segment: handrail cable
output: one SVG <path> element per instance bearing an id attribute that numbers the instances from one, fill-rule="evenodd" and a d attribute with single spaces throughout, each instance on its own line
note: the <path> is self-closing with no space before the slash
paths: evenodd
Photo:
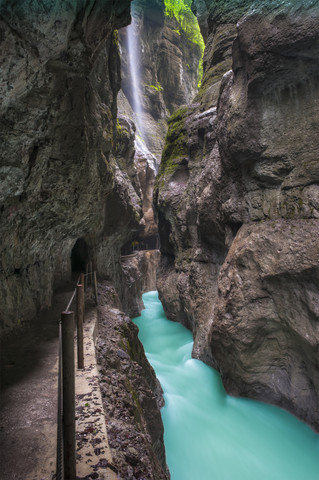
<path id="1" fill-rule="evenodd" d="M 65 311 L 69 311 L 69 309 L 72 303 L 76 293 L 77 287 L 74 290 L 74 291 L 68 304 Z M 80 277 L 79 277 L 76 284 L 78 285 L 80 280 Z"/>

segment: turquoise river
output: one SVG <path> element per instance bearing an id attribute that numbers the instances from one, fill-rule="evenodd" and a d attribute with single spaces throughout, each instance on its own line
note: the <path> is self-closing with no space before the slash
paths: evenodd
<path id="1" fill-rule="evenodd" d="M 164 391 L 165 405 L 161 412 L 164 425 L 164 439 L 168 466 L 172 480 L 319 480 L 319 436 L 309 427 L 290 414 L 279 408 L 255 401 L 230 397 L 224 392 L 219 373 L 199 360 L 191 358 L 193 342 L 192 333 L 179 324 L 169 321 L 166 317 L 156 292 L 147 292 L 143 297 L 145 308 L 140 316 L 133 320 L 139 328 L 139 337 L 144 346 L 147 357 L 154 369 Z"/>

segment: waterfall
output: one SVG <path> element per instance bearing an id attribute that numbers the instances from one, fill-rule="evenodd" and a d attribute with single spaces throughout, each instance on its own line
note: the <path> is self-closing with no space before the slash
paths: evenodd
<path id="1" fill-rule="evenodd" d="M 145 131 L 143 127 L 143 106 L 141 88 L 142 82 L 140 54 L 139 28 L 136 13 L 134 9 L 134 5 L 132 3 L 132 23 L 127 28 L 127 45 L 126 45 L 128 56 L 128 63 L 132 82 L 131 101 L 131 105 L 135 118 L 134 118 L 137 130 L 137 141 L 140 140 L 139 143 L 145 142 L 146 138 Z"/>

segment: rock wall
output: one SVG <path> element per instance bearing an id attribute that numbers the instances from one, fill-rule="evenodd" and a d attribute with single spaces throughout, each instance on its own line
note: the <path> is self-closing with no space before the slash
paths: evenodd
<path id="1" fill-rule="evenodd" d="M 157 234 L 157 225 L 153 210 L 153 189 L 156 175 L 160 161 L 167 129 L 167 117 L 179 106 L 190 102 L 197 92 L 198 74 L 198 66 L 201 53 L 199 47 L 187 38 L 187 34 L 180 28 L 176 19 L 165 15 L 165 6 L 163 0 L 135 0 L 132 4 L 132 15 L 134 19 L 134 34 L 129 32 L 133 25 L 119 30 L 119 44 L 121 53 L 122 89 L 118 96 L 118 107 L 120 127 L 127 122 L 135 122 L 135 147 L 136 151 L 134 161 L 136 172 L 141 194 L 143 216 L 138 237 L 139 241 L 156 243 L 154 238 Z M 134 38 L 136 42 L 136 50 L 134 60 L 136 68 L 136 86 L 133 80 L 134 76 L 129 56 Z"/>
<path id="2" fill-rule="evenodd" d="M 167 315 L 185 324 L 193 330 L 195 338 L 194 354 L 220 369 L 225 387 L 230 394 L 247 396 L 283 406 L 319 431 L 319 364 L 318 359 L 319 337 L 318 327 L 319 271 L 318 135 L 319 71 L 319 6 L 317 1 L 253 2 L 195 0 L 206 44 L 202 87 L 192 105 L 175 113 L 171 118 L 160 171 L 156 181 L 156 194 L 162 250 L 161 271 L 158 286 Z"/>
<path id="3" fill-rule="evenodd" d="M 101 379 L 101 389 L 106 417 L 109 441 L 115 466 L 120 478 L 124 480 L 138 479 L 165 480 L 170 478 L 166 463 L 163 439 L 163 426 L 159 408 L 163 406 L 163 401 L 161 388 L 153 370 L 146 358 L 143 347 L 138 338 L 138 329 L 128 317 L 118 310 L 119 300 L 113 287 L 104 283 L 99 285 L 99 291 L 101 302 L 99 309 L 99 334 L 97 342 L 97 354 Z"/>
<path id="4" fill-rule="evenodd" d="M 130 297 L 138 299 L 134 309 L 134 304 L 132 301 L 131 312 L 131 317 L 138 316 L 144 307 L 141 298 L 142 294 L 146 292 L 156 290 L 156 280 L 157 270 L 160 258 L 160 251 L 155 249 L 153 250 L 149 250 L 137 251 L 130 255 L 124 256 L 121 257 L 121 261 L 122 269 L 125 275 L 127 288 L 130 292 Z"/>
<path id="5" fill-rule="evenodd" d="M 167 129 L 167 118 L 176 108 L 191 101 L 197 91 L 197 84 L 198 66 L 200 55 L 200 50 L 198 46 L 190 41 L 175 19 L 169 17 L 164 14 L 165 9 L 164 0 L 134 0 L 134 16 L 138 32 L 138 70 L 140 93 L 140 100 L 142 104 L 142 120 L 145 131 L 145 143 L 150 152 L 160 161 Z M 119 30 L 119 40 L 121 52 L 122 70 L 122 90 L 127 101 L 120 95 L 119 104 L 119 112 L 131 117 L 132 113 L 130 109 L 134 103 L 132 90 L 133 86 L 128 57 L 128 49 L 127 28 Z"/>
<path id="6" fill-rule="evenodd" d="M 7 330 L 32 318 L 38 310 L 50 304 L 53 289 L 71 277 L 71 252 L 78 238 L 86 242 L 86 257 L 96 263 L 99 273 L 112 279 L 122 297 L 125 295 L 120 267 L 120 250 L 138 224 L 141 215 L 140 200 L 131 182 L 129 165 L 123 166 L 119 160 L 117 145 L 119 135 L 116 126 L 117 105 L 116 100 L 120 84 L 120 68 L 117 41 L 113 30 L 128 24 L 130 20 L 130 0 L 120 2 L 80 0 L 73 2 L 15 2 L 10 0 L 1 3 L 0 16 L 1 68 L 2 72 L 0 121 L 2 146 L 0 156 L 1 266 L 0 275 L 1 329 Z"/>

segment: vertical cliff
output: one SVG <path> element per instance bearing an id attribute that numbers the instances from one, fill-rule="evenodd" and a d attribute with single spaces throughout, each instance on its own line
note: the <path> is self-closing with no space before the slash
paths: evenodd
<path id="1" fill-rule="evenodd" d="M 197 91 L 198 75 L 198 66 L 201 54 L 200 48 L 181 27 L 174 15 L 170 15 L 166 9 L 164 0 L 134 0 L 132 7 L 133 22 L 130 26 L 119 30 L 119 42 L 122 66 L 122 88 L 118 97 L 118 106 L 120 126 L 132 121 L 135 134 L 135 155 L 134 160 L 137 185 L 141 193 L 143 217 L 140 223 L 140 229 L 135 239 L 145 246 L 151 248 L 156 248 L 157 242 L 157 227 L 153 211 L 153 187 L 160 160 L 167 128 L 167 117 L 178 107 L 183 104 L 189 103 Z"/>
<path id="2" fill-rule="evenodd" d="M 116 156 L 117 131 L 116 126 L 117 105 L 116 99 L 120 84 L 120 68 L 117 44 L 113 30 L 130 23 L 130 1 L 113 2 L 106 0 L 99 2 L 84 0 L 69 3 L 52 1 L 44 2 L 14 2 L 9 0 L 1 4 L 1 110 L 0 117 L 2 141 L 0 170 L 1 184 L 1 262 L 0 279 L 1 327 L 8 329 L 33 317 L 38 310 L 50 304 L 53 287 L 69 278 L 72 270 L 78 270 L 80 264 L 90 259 L 97 263 L 98 271 L 112 279 L 122 295 L 120 261 L 120 250 L 133 228 L 137 228 L 141 212 L 139 199 L 131 184 L 126 168 L 122 169 Z"/>
<path id="3" fill-rule="evenodd" d="M 155 157 L 160 160 L 167 128 L 167 118 L 176 108 L 191 101 L 197 91 L 198 66 L 200 55 L 200 49 L 186 34 L 180 27 L 176 19 L 165 14 L 164 0 L 134 0 L 132 13 L 136 28 L 135 35 L 138 41 L 136 56 L 139 96 L 142 111 L 140 115 L 145 135 L 144 142 L 146 146 Z M 134 87 L 128 54 L 129 46 L 128 28 L 119 30 L 119 38 L 122 66 L 122 89 L 127 101 L 120 97 L 119 102 L 119 112 L 131 116 L 130 107 L 134 109 Z"/>
<path id="4" fill-rule="evenodd" d="M 227 391 L 235 395 L 243 395 L 277 404 L 291 411 L 318 430 L 319 426 L 318 300 L 319 286 L 318 122 L 319 79 L 319 6 L 317 1 L 252 2 L 195 0 L 195 5 L 205 38 L 204 75 L 201 90 L 190 107 L 178 111 L 171 117 L 160 171 L 157 179 L 156 194 L 162 249 L 161 274 L 157 285 L 168 316 L 192 328 L 195 338 L 194 355 L 219 368 Z"/>

